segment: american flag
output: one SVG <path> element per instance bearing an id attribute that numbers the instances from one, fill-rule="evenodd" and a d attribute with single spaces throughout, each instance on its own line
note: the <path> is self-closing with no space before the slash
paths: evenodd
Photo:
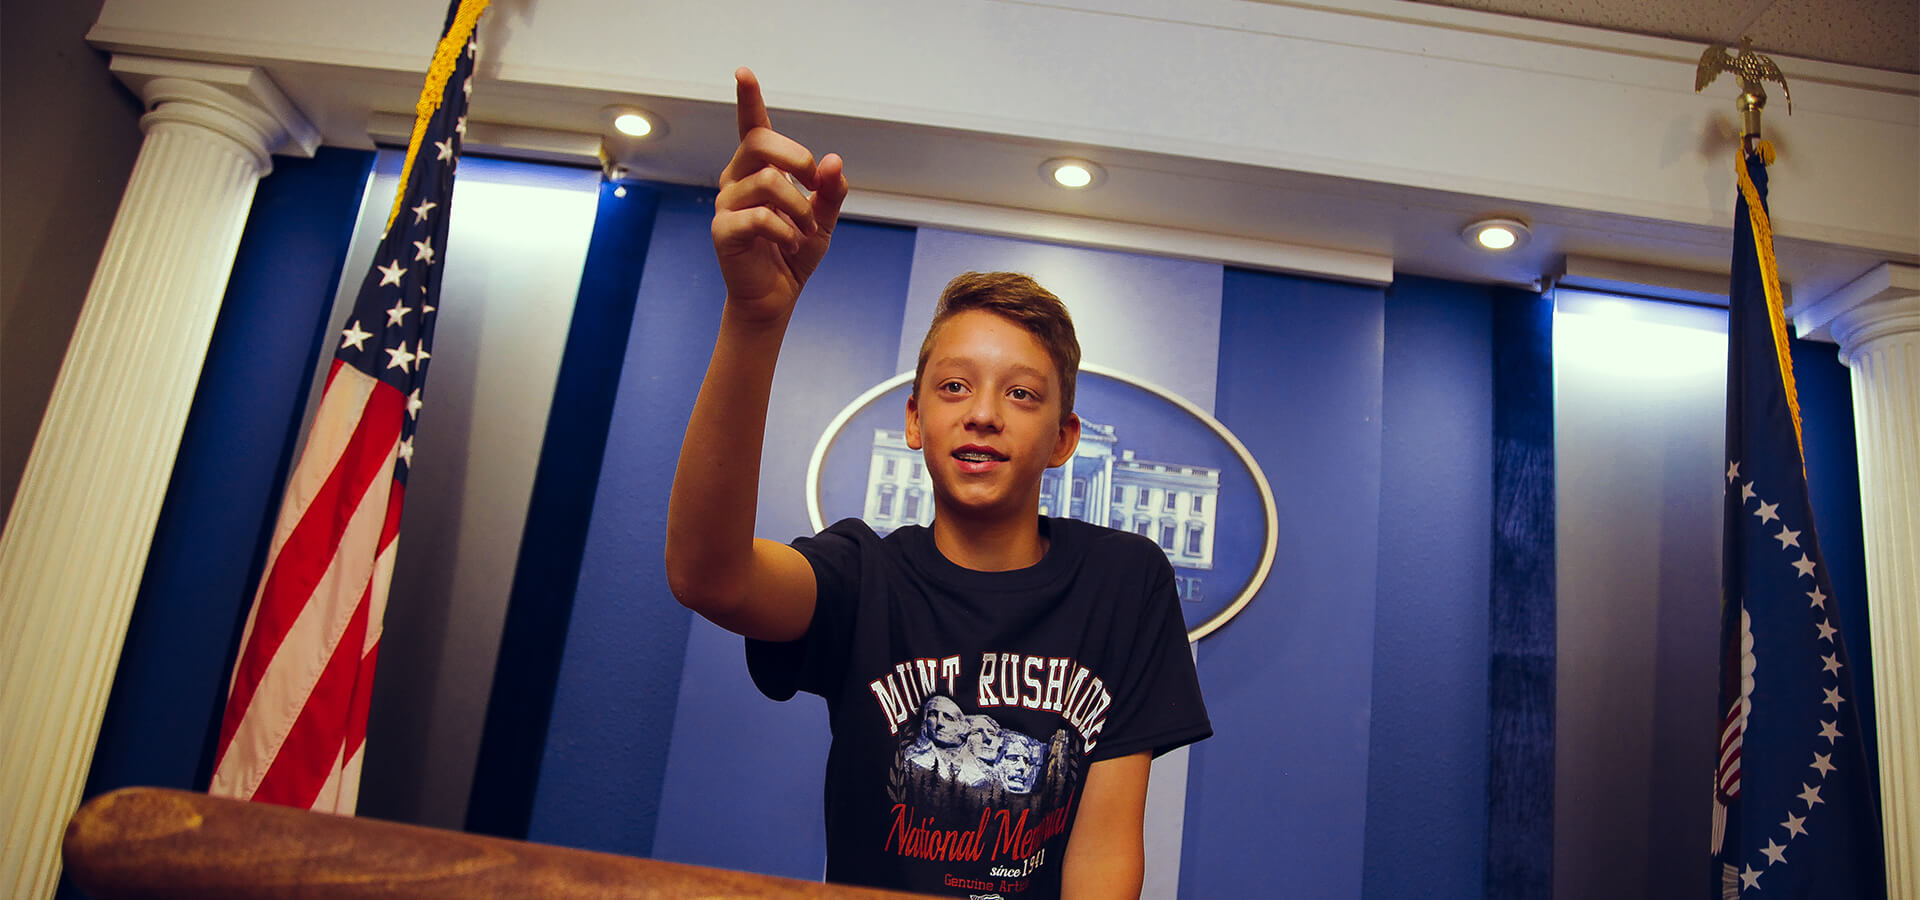
<path id="1" fill-rule="evenodd" d="M 350 815 L 355 807 L 374 669 L 433 336 L 456 164 L 464 136 L 475 54 L 474 28 L 488 0 L 454 0 L 426 81 L 395 207 L 341 335 L 313 425 L 283 499 L 267 560 L 243 636 L 221 725 L 210 793 Z"/>
<path id="2" fill-rule="evenodd" d="M 1726 493 L 1723 544 L 1723 612 L 1720 687 L 1720 753 L 1714 788 L 1712 897 L 1857 899 L 1885 897 L 1881 824 L 1858 713 L 1852 668 L 1838 626 L 1836 601 L 1812 521 L 1783 309 L 1765 203 L 1765 145 L 1741 166 L 1730 299 Z"/>

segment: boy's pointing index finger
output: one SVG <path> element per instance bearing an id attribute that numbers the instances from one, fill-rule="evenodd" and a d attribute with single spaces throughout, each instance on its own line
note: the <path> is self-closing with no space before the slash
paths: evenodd
<path id="1" fill-rule="evenodd" d="M 736 113 L 739 137 L 744 140 L 750 131 L 757 127 L 772 128 L 757 79 L 749 68 L 741 67 L 735 70 L 736 86 Z"/>

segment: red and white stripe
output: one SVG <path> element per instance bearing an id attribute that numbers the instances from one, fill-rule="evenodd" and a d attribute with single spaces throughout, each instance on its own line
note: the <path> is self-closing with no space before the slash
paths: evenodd
<path id="1" fill-rule="evenodd" d="M 1740 764 L 1744 738 L 1744 731 L 1749 705 L 1747 698 L 1741 697 L 1723 718 L 1720 747 L 1720 755 L 1716 773 L 1716 790 L 1725 797 L 1734 798 L 1740 795 L 1741 771 Z"/>
<path id="2" fill-rule="evenodd" d="M 1756 662 L 1750 615 L 1743 606 L 1740 611 L 1739 656 L 1738 662 L 1741 678 L 1738 696 L 1724 714 L 1721 727 L 1719 760 L 1716 769 L 1713 815 L 1711 821 L 1711 852 L 1718 856 L 1724 846 L 1728 810 L 1741 793 L 1744 730 L 1751 712 Z"/>
<path id="3" fill-rule="evenodd" d="M 374 668 L 393 564 L 404 489 L 393 478 L 407 402 L 398 390 L 336 360 L 330 370 L 318 413 L 283 500 L 262 580 L 246 625 L 224 712 L 210 793 L 348 815 L 355 806 Z"/>

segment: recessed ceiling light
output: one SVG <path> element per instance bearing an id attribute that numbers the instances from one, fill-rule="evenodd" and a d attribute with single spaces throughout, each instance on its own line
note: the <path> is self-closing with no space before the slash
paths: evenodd
<path id="1" fill-rule="evenodd" d="M 660 117 L 644 109 L 628 104 L 619 104 L 602 108 L 600 120 L 602 128 L 611 128 L 619 138 L 658 138 L 664 131 L 664 122 Z"/>
<path id="2" fill-rule="evenodd" d="M 1528 228 L 1523 222 L 1508 218 L 1491 218 L 1474 222 L 1463 230 L 1462 236 L 1470 244 L 1481 249 L 1499 252 L 1514 249 L 1525 243 L 1530 233 Z"/>
<path id="3" fill-rule="evenodd" d="M 627 112 L 619 115 L 614 119 L 614 127 L 619 131 L 630 136 L 639 137 L 647 136 L 652 130 L 652 122 L 644 116 L 636 112 Z"/>
<path id="4" fill-rule="evenodd" d="M 1057 158 L 1046 161 L 1040 169 L 1045 177 L 1058 186 L 1070 189 L 1083 189 L 1093 187 L 1104 181 L 1105 175 L 1104 169 L 1098 165 L 1086 160 L 1071 158 Z"/>

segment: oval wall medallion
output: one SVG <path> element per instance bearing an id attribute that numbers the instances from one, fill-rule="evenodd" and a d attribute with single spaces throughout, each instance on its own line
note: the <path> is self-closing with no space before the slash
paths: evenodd
<path id="1" fill-rule="evenodd" d="M 1250 603 L 1272 568 L 1278 544 L 1278 510 L 1265 474 L 1243 444 L 1218 420 L 1178 395 L 1113 370 L 1090 364 L 1081 367 L 1076 389 L 1083 436 L 1073 459 L 1042 476 L 1042 515 L 1065 516 L 1142 534 L 1156 541 L 1173 565 L 1190 641 L 1196 641 L 1221 627 Z M 845 517 L 861 517 L 881 535 L 906 524 L 928 524 L 933 518 L 933 497 L 919 453 L 906 447 L 902 423 L 913 372 L 904 372 L 873 387 L 848 404 L 827 426 L 813 450 L 807 473 L 808 514 L 815 532 Z"/>

